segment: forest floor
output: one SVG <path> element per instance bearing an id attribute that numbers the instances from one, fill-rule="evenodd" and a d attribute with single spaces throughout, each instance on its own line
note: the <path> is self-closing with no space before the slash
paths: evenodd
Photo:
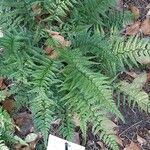
<path id="1" fill-rule="evenodd" d="M 125 123 L 121 122 L 112 116 L 110 117 L 117 126 L 117 134 L 118 142 L 120 146 L 120 150 L 150 150 L 150 115 L 145 113 L 141 111 L 136 108 L 133 108 L 129 107 L 127 103 L 125 103 L 121 102 L 119 108 L 125 119 Z M 135 20 L 124 27 L 123 31 L 124 31 L 125 35 L 132 35 L 140 33 L 141 36 L 142 34 L 142 38 L 149 38 L 150 34 L 150 21 L 146 22 L 146 26 L 143 25 L 143 22 L 146 20 L 148 11 L 150 8 L 150 0 L 124 0 L 122 4 L 121 2 L 123 1 L 119 0 L 118 4 L 120 8 L 123 12 L 123 9 L 127 9 L 131 11 L 134 15 L 135 16 Z M 20 132 L 16 131 L 17 135 L 23 137 L 32 131 L 33 126 L 31 114 L 30 115 L 29 111 L 24 108 L 23 108 L 18 114 L 13 117 L 16 124 L 20 127 Z M 136 76 L 144 72 L 147 74 L 147 80 L 144 85 L 144 89 L 148 94 L 150 98 L 150 66 L 146 66 L 148 67 L 141 69 L 143 70 L 129 70 L 126 72 L 120 73 L 119 78 L 130 82 L 134 80 Z M 90 124 L 89 126 L 87 139 L 86 146 L 86 150 L 108 150 L 106 147 L 98 137 L 92 134 Z M 80 145 L 83 141 L 82 137 L 80 135 L 80 131 L 77 126 L 76 130 L 75 128 L 74 142 Z M 51 129 L 51 134 L 59 136 L 58 129 L 59 124 L 59 120 L 57 120 L 57 121 L 53 123 L 53 129 Z M 9 100 L 7 102 L 2 104 L 8 111 L 13 108 L 10 107 L 11 103 Z M 9 84 L 4 81 L 0 81 L 0 89 L 5 88 L 2 86 L 6 86 Z M 141 29 L 145 29 L 141 32 Z M 114 98 L 115 100 L 115 95 Z"/>

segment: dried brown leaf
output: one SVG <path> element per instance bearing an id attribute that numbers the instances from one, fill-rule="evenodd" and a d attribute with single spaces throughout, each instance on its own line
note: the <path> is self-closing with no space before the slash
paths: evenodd
<path id="1" fill-rule="evenodd" d="M 8 113 L 11 113 L 14 107 L 14 101 L 11 99 L 5 99 L 7 100 L 0 102 L 2 103 L 2 107 L 6 110 L 7 110 Z"/>
<path id="2" fill-rule="evenodd" d="M 125 73 L 133 78 L 136 78 L 138 76 L 136 72 L 132 71 L 128 72 L 127 70 Z"/>
<path id="3" fill-rule="evenodd" d="M 47 47 L 46 46 L 44 50 L 45 54 L 50 55 L 51 55 L 53 50 L 54 50 L 52 47 L 48 46 Z"/>
<path id="4" fill-rule="evenodd" d="M 148 18 L 144 20 L 141 25 L 141 32 L 145 35 L 150 35 L 150 19 Z"/>
<path id="5" fill-rule="evenodd" d="M 45 54 L 47 54 L 49 58 L 54 59 L 58 58 L 58 54 L 57 53 L 52 47 L 48 46 L 44 49 Z"/>
<path id="6" fill-rule="evenodd" d="M 58 42 L 59 42 L 59 44 L 63 47 L 69 47 L 71 44 L 71 42 L 64 39 L 64 37 L 59 34 L 61 33 L 57 32 L 48 30 L 46 30 L 52 38 Z"/>
<path id="7" fill-rule="evenodd" d="M 49 34 L 50 35 L 59 35 L 60 33 L 59 32 L 47 30 L 47 31 Z"/>
<path id="8" fill-rule="evenodd" d="M 0 90 L 2 90 L 6 88 L 6 85 L 4 84 L 4 80 L 0 78 Z"/>
<path id="9" fill-rule="evenodd" d="M 126 150 L 141 150 L 141 148 L 137 145 L 139 144 L 137 144 L 132 141 L 131 141 L 130 145 L 127 146 L 123 149 Z"/>
<path id="10" fill-rule="evenodd" d="M 125 28 L 125 35 L 135 35 L 139 33 L 140 31 L 141 22 L 139 21 L 136 22 L 130 25 Z"/>

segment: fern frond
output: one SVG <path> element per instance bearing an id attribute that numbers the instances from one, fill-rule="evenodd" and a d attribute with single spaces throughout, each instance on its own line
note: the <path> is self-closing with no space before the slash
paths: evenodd
<path id="1" fill-rule="evenodd" d="M 96 134 L 100 135 L 101 138 L 108 146 L 109 147 L 114 150 L 119 150 L 118 143 L 117 145 L 116 137 L 114 129 L 114 125 L 113 122 L 103 115 L 101 116 L 97 115 L 98 114 L 98 112 L 95 117 L 95 111 L 93 114 L 93 119 L 91 118 L 94 124 L 93 128 L 93 132 Z M 99 131 L 100 133 L 100 134 L 98 133 Z"/>
<path id="2" fill-rule="evenodd" d="M 76 50 L 76 48 L 80 49 L 81 52 L 85 55 L 89 55 L 89 53 L 95 56 L 96 55 L 97 61 L 99 64 L 97 67 L 103 72 L 101 73 L 107 74 L 105 75 L 111 76 L 115 75 L 119 69 L 119 65 L 117 64 L 118 60 L 117 58 L 112 51 L 111 46 L 109 41 L 108 43 L 107 35 L 101 35 L 98 33 L 94 33 L 93 35 L 91 31 L 92 30 L 88 31 L 90 29 L 86 29 L 86 30 L 79 32 L 76 33 L 71 36 L 72 45 Z"/>
<path id="3" fill-rule="evenodd" d="M 0 150 L 9 150 L 9 149 L 5 144 L 3 140 L 0 140 Z"/>
<path id="4" fill-rule="evenodd" d="M 87 58 L 85 58 L 81 55 L 79 55 L 78 50 L 76 53 L 72 51 L 72 52 L 63 53 L 64 58 L 67 63 L 70 64 L 66 66 L 64 72 L 65 80 L 62 84 L 61 92 L 62 91 L 66 92 L 66 94 L 62 99 L 62 100 L 65 105 L 65 107 L 69 108 L 69 110 L 74 110 L 73 112 L 77 113 L 78 116 L 81 121 L 81 122 L 85 122 L 84 126 L 89 122 L 92 120 L 92 123 L 96 125 L 95 126 L 94 131 L 102 132 L 104 135 L 101 137 L 103 138 L 105 142 L 109 143 L 109 146 L 114 149 L 117 148 L 117 143 L 116 145 L 115 138 L 108 132 L 113 130 L 112 129 L 108 130 L 103 129 L 101 126 L 102 121 L 104 121 L 104 116 L 109 112 L 113 113 L 114 114 L 118 117 L 122 119 L 123 119 L 122 115 L 121 115 L 116 106 L 113 100 L 111 87 L 110 87 L 108 78 L 103 75 L 102 74 L 93 72 L 87 68 L 91 65 Z M 85 128 L 81 126 L 84 132 Z M 106 135 L 109 138 L 105 139 Z M 91 112 L 87 111 L 91 109 Z M 86 64 L 87 66 L 83 65 Z"/>
<path id="5" fill-rule="evenodd" d="M 68 140 L 71 141 L 73 137 L 74 129 L 74 125 L 72 119 L 72 115 L 70 111 L 67 110 L 70 110 L 66 107 L 64 108 L 62 109 L 64 110 L 62 110 L 60 115 L 59 116 L 61 119 L 61 127 L 60 125 L 59 130 L 63 137 Z"/>
<path id="6" fill-rule="evenodd" d="M 51 60 L 44 55 L 42 55 L 35 51 L 34 53 L 34 57 L 33 57 L 32 61 L 29 61 L 29 68 L 31 72 L 34 71 L 34 74 L 31 74 L 32 80 L 31 84 L 36 88 L 36 87 L 41 88 L 45 88 L 45 91 L 47 87 L 48 88 L 53 84 L 58 82 L 59 80 L 56 79 L 55 71 L 56 72 L 58 72 L 58 63 Z"/>
<path id="7" fill-rule="evenodd" d="M 0 140 L 6 141 L 4 142 L 8 144 L 6 145 L 10 148 L 12 148 L 14 145 L 19 143 L 23 145 L 28 145 L 25 141 L 16 135 L 13 134 L 12 131 L 10 131 L 4 130 L 6 131 L 2 130 L 1 129 L 1 133 Z"/>
<path id="8" fill-rule="evenodd" d="M 0 91 L 0 102 L 5 100 L 6 98 L 6 91 Z"/>
<path id="9" fill-rule="evenodd" d="M 126 96 L 127 94 L 127 103 L 128 101 L 130 108 L 132 105 L 133 109 L 136 105 L 140 108 L 139 109 L 146 111 L 144 112 L 148 112 L 149 108 L 150 104 L 149 106 L 150 103 L 148 94 L 143 90 L 139 88 L 137 88 L 137 86 L 133 83 L 131 83 L 131 84 L 124 81 L 122 81 L 121 83 L 121 87 L 120 85 L 119 90 L 125 94 Z"/>
<path id="10" fill-rule="evenodd" d="M 130 64 L 133 64 L 137 66 L 138 68 L 139 64 L 140 63 L 142 63 L 142 61 L 140 62 L 140 58 L 142 57 L 143 58 L 147 57 L 147 59 L 149 58 L 150 60 L 150 45 L 148 40 L 140 39 L 137 37 L 129 37 L 129 38 L 125 40 L 124 38 L 120 39 L 120 41 L 117 37 L 117 40 L 115 40 L 112 46 L 113 52 L 117 57 L 119 61 L 120 65 L 121 63 L 123 67 L 125 64 L 129 66 L 129 67 L 133 66 Z"/>
<path id="11" fill-rule="evenodd" d="M 27 1 L 23 0 L 11 0 L 13 1 L 7 0 L 2 0 L 0 3 L 2 10 L 0 14 L 0 18 L 1 18 L 0 22 L 3 28 L 7 29 L 19 27 L 17 26 L 23 26 L 28 25 L 29 28 L 33 26 L 34 20 L 34 15 L 32 10 L 31 12 L 32 5 L 33 1 L 31 0 Z"/>
<path id="12" fill-rule="evenodd" d="M 29 94 L 33 95 L 33 100 L 30 104 L 33 115 L 35 126 L 36 126 L 38 130 L 40 130 L 43 135 L 44 139 L 45 145 L 47 144 L 47 140 L 50 127 L 50 124 L 53 119 L 53 117 L 55 110 L 54 108 L 55 104 L 53 94 L 55 87 L 55 83 L 56 85 L 59 81 L 60 82 L 57 78 L 56 73 L 58 72 L 59 66 L 58 68 L 58 63 L 51 60 L 45 55 L 41 55 L 39 50 L 39 53 L 37 49 L 33 50 L 32 50 L 31 54 L 33 55 L 33 58 L 29 60 L 28 59 L 27 65 L 28 63 L 28 71 L 30 75 L 30 85 L 33 89 L 32 88 L 29 92 Z M 38 108 L 36 110 L 35 108 L 38 104 Z M 34 72 L 34 74 L 31 73 Z"/>
<path id="13" fill-rule="evenodd" d="M 0 107 L 0 128 L 4 130 L 11 130 L 13 126 L 12 125 L 12 121 L 9 115 L 6 111 L 1 108 L 3 107 Z"/>
<path id="14" fill-rule="evenodd" d="M 31 108 L 33 115 L 34 123 L 37 129 L 43 134 L 45 146 L 47 143 L 48 135 L 50 127 L 50 124 L 53 119 L 54 111 L 54 101 L 49 98 L 46 94 L 44 90 L 45 89 L 40 89 L 36 88 L 35 91 L 37 96 L 35 97 L 31 103 Z"/>
<path id="15" fill-rule="evenodd" d="M 75 7 L 75 11 L 76 12 L 72 13 L 79 17 L 78 18 L 76 17 L 77 22 L 78 22 L 85 24 L 92 25 L 94 24 L 95 26 L 99 25 L 103 25 L 103 22 L 102 17 L 108 18 L 106 17 L 108 17 L 106 13 L 110 8 L 110 7 L 114 6 L 115 2 L 114 0 L 100 0 L 102 1 L 94 0 L 83 0 L 85 1 L 80 1 L 79 5 L 76 9 Z"/>
<path id="16" fill-rule="evenodd" d="M 33 29 L 37 22 L 36 17 L 38 16 L 41 20 L 42 22 L 45 21 L 49 23 L 51 25 L 55 21 L 62 23 L 64 18 L 69 14 L 71 10 L 77 2 L 76 0 L 66 0 L 58 1 L 54 0 L 48 1 L 50 0 L 41 1 L 27 0 L 29 1 L 23 0 L 15 0 L 11 1 L 7 0 L 2 0 L 0 3 L 2 11 L 0 14 L 1 19 L 0 22 L 4 29 L 5 28 L 15 28 L 21 26 L 28 26 L 28 28 Z M 42 17 L 45 16 L 44 18 Z M 16 2 L 16 6 L 15 4 Z"/>
<path id="17" fill-rule="evenodd" d="M 0 64 L 0 68 L 1 70 L 0 75 L 5 78 L 7 77 L 11 79 L 15 78 L 17 80 L 25 81 L 26 79 L 26 75 L 27 75 L 25 70 L 25 66 L 26 58 L 24 54 L 25 54 L 25 47 L 26 39 L 23 35 L 22 37 L 22 33 L 18 34 L 19 33 L 7 33 L 9 34 L 5 34 L 3 38 L 0 38 L 0 46 L 2 49 Z"/>
<path id="18" fill-rule="evenodd" d="M 65 56 L 65 60 L 68 62 L 66 57 L 69 57 L 68 58 L 70 62 L 68 66 L 66 68 L 68 72 L 68 68 L 70 73 L 68 74 L 67 75 L 66 81 L 63 83 L 67 82 L 66 83 L 70 82 L 71 84 L 70 88 L 68 89 L 71 91 L 77 88 L 79 88 L 79 91 L 84 94 L 85 98 L 87 99 L 91 99 L 91 101 L 95 100 L 93 101 L 100 103 L 101 106 L 105 106 L 106 111 L 109 111 L 116 114 L 119 118 L 123 118 L 120 116 L 122 116 L 117 109 L 113 100 L 112 96 L 112 92 L 108 78 L 103 75 L 99 73 L 95 73 L 89 70 L 88 67 L 88 63 L 90 66 L 90 62 L 86 59 L 88 58 L 81 56 L 78 55 L 78 50 L 74 55 L 73 52 L 68 52 L 68 56 L 66 53 Z M 87 67 L 84 65 L 85 63 L 87 66 Z"/>
<path id="19" fill-rule="evenodd" d="M 46 0 L 43 4 L 44 9 L 46 9 L 46 10 L 49 14 L 49 16 L 43 21 L 49 21 L 51 22 L 56 21 L 60 23 L 62 23 L 64 18 L 70 13 L 71 9 L 73 9 L 75 3 L 76 5 L 77 1 L 78 0 L 64 0 L 60 1 L 52 0 L 51 2 L 47 1 Z"/>
<path id="20" fill-rule="evenodd" d="M 21 109 L 19 108 L 25 107 L 29 107 L 30 98 L 31 99 L 33 99 L 33 95 L 29 94 L 31 95 L 28 95 L 28 91 L 30 91 L 31 90 L 29 86 L 25 84 L 21 83 L 23 82 L 19 83 L 14 81 L 13 84 L 9 85 L 9 90 L 6 92 L 8 93 L 7 96 L 11 95 L 9 96 L 12 96 L 13 94 L 14 98 L 13 96 L 14 100 L 14 105 L 15 103 L 14 107 L 14 111 L 17 112 L 19 110 Z"/>
<path id="21" fill-rule="evenodd" d="M 6 149 L 10 149 L 4 144 L 7 143 L 9 147 L 10 144 L 12 149 L 12 145 L 18 143 L 23 142 L 21 143 L 25 143 L 22 139 L 17 136 L 14 136 L 12 132 L 14 128 L 14 124 L 13 126 L 12 121 L 9 115 L 6 111 L 1 108 L 0 109 L 0 149 L 2 148 Z"/>

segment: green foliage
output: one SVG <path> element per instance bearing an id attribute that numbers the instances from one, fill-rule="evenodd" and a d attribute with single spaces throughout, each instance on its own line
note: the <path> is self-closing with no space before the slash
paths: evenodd
<path id="1" fill-rule="evenodd" d="M 0 101 L 4 101 L 6 97 L 5 91 L 0 91 Z"/>
<path id="2" fill-rule="evenodd" d="M 132 81 L 132 83 L 130 83 L 123 81 L 120 82 L 118 88 L 119 88 L 119 92 L 124 93 L 125 97 L 124 101 L 126 99 L 129 104 L 129 106 L 135 108 L 133 107 L 138 106 L 139 109 L 146 112 L 147 113 L 149 113 L 150 111 L 150 103 L 148 93 L 147 93 L 142 89 L 147 80 L 147 74 L 145 73 L 143 73 L 141 74 Z"/>
<path id="3" fill-rule="evenodd" d="M 57 0 L 47 0 L 43 1 L 33 0 L 1 0 L 0 22 L 4 36 L 0 41 L 0 77 L 11 80 L 8 90 L 9 96 L 12 95 L 16 104 L 17 110 L 23 106 L 29 108 L 32 113 L 35 126 L 38 131 L 42 132 L 46 148 L 49 131 L 54 118 L 62 119 L 59 129 L 61 135 L 65 138 L 71 140 L 74 130 L 75 125 L 73 119 L 76 115 L 80 123 L 80 128 L 85 139 L 86 138 L 87 126 L 91 122 L 94 135 L 98 135 L 111 149 L 115 150 L 119 149 L 116 141 L 116 137 L 111 120 L 107 117 L 109 112 L 123 121 L 123 117 L 119 111 L 113 99 L 113 94 L 112 79 L 115 85 L 119 84 L 114 79 L 119 72 L 124 70 L 129 67 L 139 67 L 141 62 L 141 58 L 149 58 L 149 41 L 139 39 L 138 37 L 131 37 L 125 38 L 120 35 L 120 29 L 123 23 L 128 21 L 128 11 L 125 15 L 115 9 L 115 0 L 65 0 L 61 1 Z M 128 95 L 128 102 L 133 106 L 137 105 L 142 109 L 149 109 L 149 99 L 139 89 L 137 96 L 137 92 L 131 84 L 126 83 L 116 89 Z M 7 143 L 7 137 L 11 136 L 11 139 L 15 139 L 7 126 L 7 121 L 10 119 L 4 110 L 0 109 L 1 123 L 5 129 L 5 134 L 1 134 L 0 145 L 5 147 L 4 143 Z M 62 33 L 65 38 L 71 41 L 71 47 L 64 46 L 57 40 L 58 34 L 54 37 L 47 34 L 47 29 L 54 30 Z M 57 58 L 51 58 L 44 53 L 44 48 L 48 46 L 58 54 Z M 0 91 L 1 100 L 5 99 L 4 91 Z M 127 90 L 126 86 L 130 86 Z M 12 143 L 16 143 L 14 140 Z"/>
<path id="4" fill-rule="evenodd" d="M 8 150 L 10 148 L 6 147 L 10 145 L 11 145 L 11 148 L 13 144 L 23 142 L 23 141 L 20 137 L 16 136 L 14 136 L 12 132 L 14 128 L 14 126 L 11 119 L 9 114 L 4 110 L 0 107 L 0 149 L 2 150 L 6 150 L 4 149 Z M 6 145 L 7 143 L 7 146 Z"/>
<path id="5" fill-rule="evenodd" d="M 0 150 L 9 150 L 9 149 L 4 143 L 4 141 L 0 140 Z"/>
<path id="6" fill-rule="evenodd" d="M 121 90 L 122 91 L 126 94 L 128 95 L 128 101 L 130 106 L 132 105 L 134 108 L 137 103 L 139 107 L 139 109 L 143 110 L 147 112 L 149 108 L 149 102 L 150 104 L 148 94 L 140 89 L 137 88 L 133 85 L 135 84 L 131 84 L 124 82 L 123 84 L 122 82 L 122 87 L 120 88 Z"/>
<path id="7" fill-rule="evenodd" d="M 123 64 L 130 66 L 128 67 L 132 67 L 132 64 L 137 65 L 135 66 L 139 67 L 139 63 L 143 63 L 140 60 L 141 56 L 144 60 L 144 57 L 149 57 L 149 51 L 150 53 L 149 45 L 150 47 L 149 42 L 149 40 L 140 39 L 137 37 L 133 37 L 135 36 L 131 37 L 127 39 L 122 39 L 124 38 L 118 39 L 117 36 L 115 40 L 114 38 L 112 43 L 113 43 L 112 47 L 115 55 L 116 55 L 118 59 L 120 64 L 125 65 Z"/>

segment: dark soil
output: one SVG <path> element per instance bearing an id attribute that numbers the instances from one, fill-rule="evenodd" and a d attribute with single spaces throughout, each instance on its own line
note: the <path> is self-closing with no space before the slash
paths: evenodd
<path id="1" fill-rule="evenodd" d="M 148 10 L 147 11 L 146 7 L 150 2 L 150 0 L 123 0 L 124 6 L 127 8 L 131 6 L 132 4 L 132 6 L 136 6 L 140 11 L 140 18 L 138 19 L 143 20 L 144 20 L 146 14 Z"/>

